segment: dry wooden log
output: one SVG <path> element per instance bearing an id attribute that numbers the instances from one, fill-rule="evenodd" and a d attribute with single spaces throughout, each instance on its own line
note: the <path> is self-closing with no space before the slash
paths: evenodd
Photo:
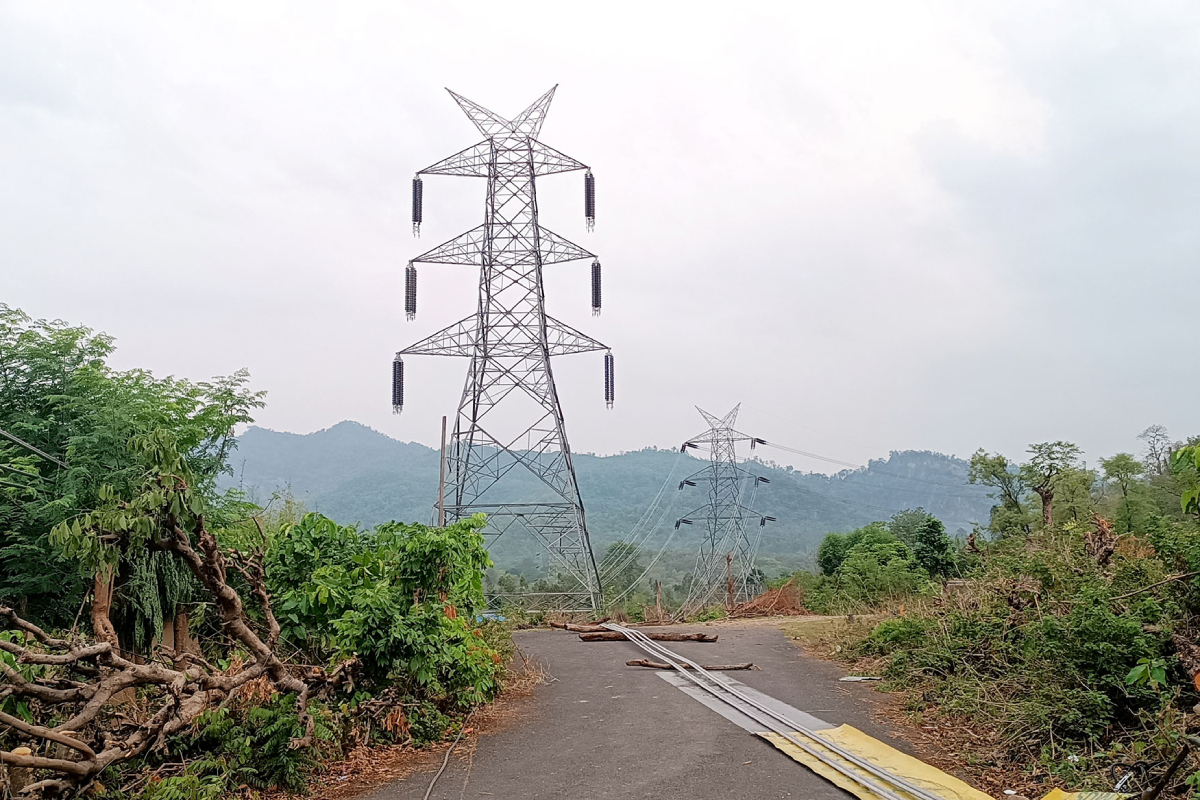
<path id="1" fill-rule="evenodd" d="M 599 633 L 608 631 L 609 630 L 599 625 L 583 625 L 568 623 L 563 626 L 563 629 L 570 632 L 583 633 Z"/>
<path id="2" fill-rule="evenodd" d="M 755 670 L 760 669 L 750 662 L 745 663 L 721 665 L 701 665 L 701 669 L 712 671 L 751 670 Z M 674 668 L 671 664 L 653 661 L 646 659 L 636 659 L 625 662 L 627 666 L 644 667 L 654 669 L 669 670 Z M 684 669 L 695 669 L 690 665 L 686 663 L 682 665 Z"/>
<path id="3" fill-rule="evenodd" d="M 668 641 L 679 642 L 690 641 L 711 643 L 717 641 L 718 636 L 699 633 L 684 634 L 676 633 L 642 632 L 647 638 L 657 641 Z M 605 632 L 585 633 L 579 634 L 579 638 L 584 642 L 617 641 L 627 640 L 625 634 L 615 631 L 603 631 Z"/>
<path id="4" fill-rule="evenodd" d="M 609 621 L 610 617 L 605 617 L 601 619 L 592 622 L 582 623 L 575 623 L 568 621 L 549 621 L 548 624 L 552 627 L 574 632 L 600 632 L 606 630 L 600 626 L 604 623 Z"/>

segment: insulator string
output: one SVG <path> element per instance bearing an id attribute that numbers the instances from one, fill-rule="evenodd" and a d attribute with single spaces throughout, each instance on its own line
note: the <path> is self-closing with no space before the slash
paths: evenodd
<path id="1" fill-rule="evenodd" d="M 420 226 L 423 220 L 423 184 L 422 180 L 419 176 L 413 178 L 412 187 L 412 216 L 413 232 L 414 236 L 419 237 L 420 233 Z"/>
<path id="2" fill-rule="evenodd" d="M 415 318 L 417 310 L 417 271 L 414 265 L 410 261 L 405 270 L 405 312 L 407 320 L 411 321 Z"/>
<path id="3" fill-rule="evenodd" d="M 402 412 L 404 403 L 404 362 L 399 353 L 397 353 L 393 361 L 392 382 L 392 394 L 393 414 L 399 414 Z"/>
<path id="4" fill-rule="evenodd" d="M 615 395 L 615 380 L 614 361 L 612 353 L 608 351 L 604 358 L 605 394 L 606 405 L 609 409 L 613 407 Z"/>
<path id="5" fill-rule="evenodd" d="M 595 181 L 593 175 L 589 168 L 585 174 L 585 190 L 584 195 L 586 229 L 593 232 L 595 225 Z"/>
<path id="6" fill-rule="evenodd" d="M 592 264 L 592 283 L 591 306 L 593 316 L 599 316 L 601 312 L 601 300 L 602 296 L 601 287 L 601 266 L 599 260 L 594 260 Z"/>

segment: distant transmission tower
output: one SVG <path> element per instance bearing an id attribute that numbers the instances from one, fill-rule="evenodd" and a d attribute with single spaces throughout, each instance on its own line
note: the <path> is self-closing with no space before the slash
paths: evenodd
<path id="1" fill-rule="evenodd" d="M 487 178 L 484 223 L 411 260 L 405 271 L 407 317 L 416 317 L 417 262 L 479 267 L 479 293 L 476 313 L 397 353 L 393 366 L 393 407 L 398 414 L 404 401 L 403 355 L 463 356 L 471 359 L 448 453 L 449 471 L 445 511 L 448 522 L 482 512 L 489 516 L 489 545 L 514 527 L 526 530 L 543 546 L 564 591 L 540 595 L 523 594 L 519 600 L 531 608 L 596 609 L 601 604 L 601 588 L 551 366 L 551 356 L 604 350 L 605 399 L 610 408 L 614 398 L 614 366 L 610 348 L 546 314 L 544 299 L 543 266 L 573 260 L 592 259 L 592 314 L 600 313 L 600 265 L 594 254 L 539 225 L 535 178 L 584 169 L 584 211 L 589 231 L 595 223 L 595 184 L 590 168 L 537 140 L 556 86 L 509 121 L 450 91 L 453 98 L 486 139 L 419 172 L 413 181 L 413 226 L 416 235 L 423 218 L 423 175 L 449 175 Z M 533 492 L 510 473 L 518 466 L 536 478 Z"/>
<path id="2" fill-rule="evenodd" d="M 760 529 L 776 518 L 760 514 L 750 508 L 759 483 L 770 483 L 766 478 L 753 476 L 737 464 L 736 444 L 747 440 L 753 446 L 766 441 L 738 432 L 733 428 L 740 408 L 740 403 L 721 419 L 697 407 L 711 429 L 683 443 L 682 449 L 709 449 L 710 465 L 681 481 L 678 489 L 706 482 L 708 490 L 708 503 L 687 513 L 675 523 L 677 528 L 704 520 L 706 531 L 698 554 L 689 594 L 684 604 L 685 610 L 697 609 L 732 594 L 732 601 L 739 602 L 748 599 L 754 591 L 753 569 L 759 536 L 749 536 L 746 519 L 752 519 Z M 750 501 L 742 503 L 748 492 Z"/>

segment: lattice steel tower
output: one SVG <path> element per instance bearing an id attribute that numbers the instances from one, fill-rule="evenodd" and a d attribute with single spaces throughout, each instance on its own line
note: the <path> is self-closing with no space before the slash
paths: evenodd
<path id="1" fill-rule="evenodd" d="M 449 175 L 487 178 L 484 223 L 413 259 L 406 269 L 406 312 L 410 319 L 416 314 L 416 262 L 479 267 L 479 293 L 476 313 L 397 353 L 393 368 L 393 406 L 398 413 L 403 404 L 403 355 L 463 356 L 471 359 L 448 451 L 446 518 L 452 521 L 481 511 L 489 515 L 488 544 L 514 528 L 527 530 L 543 546 L 564 591 L 521 598 L 528 607 L 599 608 L 601 589 L 551 366 L 552 356 L 605 350 L 605 399 L 611 408 L 615 386 L 610 348 L 546 314 L 544 298 L 543 266 L 581 259 L 592 259 L 592 310 L 600 312 L 600 267 L 595 255 L 539 224 L 536 191 L 537 177 L 578 170 L 585 170 L 584 205 L 589 231 L 594 223 L 594 179 L 588 166 L 537 140 L 556 86 L 509 121 L 450 91 L 452 97 L 486 139 L 418 172 L 413 182 L 414 234 L 423 220 L 423 175 Z M 537 490 L 514 480 L 513 470 L 533 473 Z"/>
<path id="2" fill-rule="evenodd" d="M 754 589 L 752 575 L 759 536 L 751 537 L 746 529 L 747 518 L 754 518 L 760 528 L 776 518 L 755 512 L 750 506 L 759 484 L 770 482 L 767 478 L 753 476 L 737 464 L 736 443 L 748 441 L 752 447 L 766 441 L 738 432 L 734 427 L 741 404 L 720 418 L 696 407 L 711 428 L 684 443 L 682 450 L 708 448 L 710 456 L 709 465 L 681 481 L 678 489 L 704 482 L 708 487 L 708 503 L 687 513 L 675 523 L 677 527 L 704 519 L 706 532 L 698 553 L 691 586 L 684 611 L 702 607 L 728 592 L 728 583 L 732 580 L 734 601 L 747 600 Z M 751 497 L 745 505 L 742 500 L 748 491 Z"/>

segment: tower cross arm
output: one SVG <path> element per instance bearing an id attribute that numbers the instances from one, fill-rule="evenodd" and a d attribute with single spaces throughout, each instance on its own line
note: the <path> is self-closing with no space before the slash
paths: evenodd
<path id="1" fill-rule="evenodd" d="M 413 262 L 424 263 L 434 263 L 479 266 L 481 262 L 481 256 L 484 251 L 487 237 L 486 225 L 480 225 L 412 259 Z"/>
<path id="2" fill-rule="evenodd" d="M 595 258 L 596 255 L 543 226 L 538 225 L 538 229 L 541 259 L 544 265 L 582 259 Z"/>
<path id="3" fill-rule="evenodd" d="M 475 355 L 475 346 L 477 338 L 476 330 L 477 318 L 473 315 L 435 333 L 399 352 L 399 355 L 471 356 Z"/>
<path id="4" fill-rule="evenodd" d="M 530 153 L 535 175 L 541 176 L 573 171 L 590 169 L 587 165 L 537 140 L 530 140 Z"/>
<path id="5" fill-rule="evenodd" d="M 488 178 L 492 154 L 492 148 L 490 140 L 484 140 L 419 171 L 417 175 L 445 175 Z"/>
<path id="6" fill-rule="evenodd" d="M 546 321 L 547 341 L 550 356 L 568 355 L 579 353 L 610 350 L 608 346 L 598 341 L 554 318 L 547 316 Z"/>

